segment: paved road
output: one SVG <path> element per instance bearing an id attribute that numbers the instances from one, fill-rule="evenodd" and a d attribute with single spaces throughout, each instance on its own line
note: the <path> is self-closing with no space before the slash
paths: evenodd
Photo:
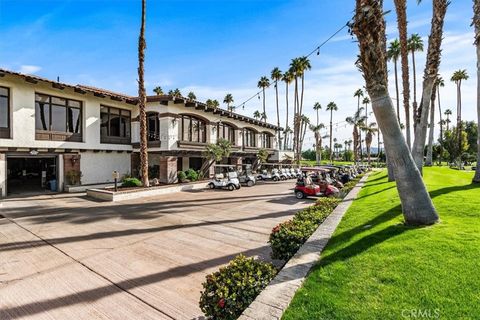
<path id="1" fill-rule="evenodd" d="M 312 200 L 297 202 L 292 191 L 293 181 L 271 183 L 235 191 L 207 190 L 193 191 L 123 202 L 109 203 L 91 201 L 83 196 L 64 194 L 12 199 L 0 202 L 0 224 L 0 319 L 194 319 L 199 319 L 203 316 L 198 304 L 202 283 L 206 275 L 218 269 L 239 253 L 269 259 L 268 236 L 272 227 L 288 218 L 300 208 L 310 204 Z"/>

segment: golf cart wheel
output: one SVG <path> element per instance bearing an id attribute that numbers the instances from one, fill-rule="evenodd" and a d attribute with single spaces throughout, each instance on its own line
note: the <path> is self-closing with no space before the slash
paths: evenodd
<path id="1" fill-rule="evenodd" d="M 235 187 L 238 191 L 241 187 L 241 185 L 240 184 L 236 185 L 235 186 Z"/>
<path id="2" fill-rule="evenodd" d="M 262 180 L 263 179 L 262 176 L 258 176 L 257 179 L 258 180 Z"/>
<path id="3" fill-rule="evenodd" d="M 227 186 L 227 189 L 230 191 L 234 191 L 235 190 L 235 186 L 232 184 L 231 184 Z"/>
<path id="4" fill-rule="evenodd" d="M 274 181 L 276 182 L 279 181 L 278 177 L 274 177 L 273 180 Z"/>
<path id="5" fill-rule="evenodd" d="M 299 191 L 295 191 L 295 195 L 297 199 L 303 199 L 305 196 L 303 192 Z"/>
<path id="6" fill-rule="evenodd" d="M 215 185 L 213 183 L 209 183 L 208 186 L 208 188 L 213 189 L 215 188 Z"/>
<path id="7" fill-rule="evenodd" d="M 254 186 L 254 181 L 253 180 L 249 180 L 248 182 L 247 180 L 247 186 L 250 187 Z"/>

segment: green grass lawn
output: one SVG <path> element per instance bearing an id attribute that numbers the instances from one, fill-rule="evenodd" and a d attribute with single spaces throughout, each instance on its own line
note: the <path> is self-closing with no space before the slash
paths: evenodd
<path id="1" fill-rule="evenodd" d="M 387 182 L 385 171 L 373 173 L 344 217 L 322 255 L 321 260 L 311 272 L 284 315 L 283 319 L 418 319 L 419 309 L 423 318 L 456 319 L 480 319 L 480 185 L 470 185 L 474 173 L 442 168 L 425 168 L 425 180 L 441 219 L 440 223 L 430 227 L 416 228 L 404 226 L 399 199 L 394 183 Z M 411 312 L 417 312 L 414 318 Z"/>

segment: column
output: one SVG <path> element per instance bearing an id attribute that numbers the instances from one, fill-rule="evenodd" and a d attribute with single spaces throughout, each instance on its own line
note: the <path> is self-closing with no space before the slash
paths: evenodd
<path id="1" fill-rule="evenodd" d="M 160 156 L 160 177 L 159 179 L 161 183 L 165 183 L 169 184 L 176 183 L 177 181 L 177 157 L 164 156 Z"/>

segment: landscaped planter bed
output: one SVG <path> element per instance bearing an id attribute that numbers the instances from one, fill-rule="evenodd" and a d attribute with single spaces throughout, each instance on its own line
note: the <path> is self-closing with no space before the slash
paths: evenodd
<path id="1" fill-rule="evenodd" d="M 100 200 L 107 201 L 119 201 L 136 199 L 144 197 L 148 197 L 161 195 L 183 191 L 191 190 L 195 190 L 202 189 L 206 187 L 206 181 L 202 181 L 198 182 L 156 186 L 147 188 L 140 187 L 118 188 L 118 191 L 114 192 L 113 188 L 99 189 L 87 189 L 87 196 Z"/>

